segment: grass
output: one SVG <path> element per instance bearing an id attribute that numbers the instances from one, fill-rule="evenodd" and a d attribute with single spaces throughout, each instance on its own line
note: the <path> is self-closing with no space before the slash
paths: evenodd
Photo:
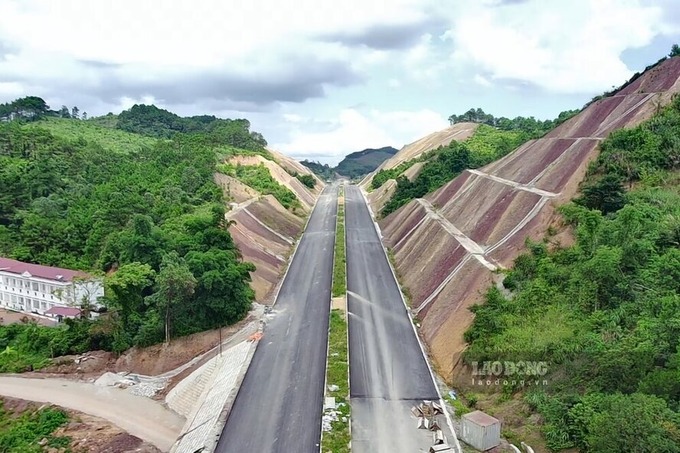
<path id="1" fill-rule="evenodd" d="M 77 140 L 82 138 L 89 143 L 97 143 L 103 148 L 113 152 L 125 154 L 139 150 L 145 147 L 153 147 L 158 140 L 154 138 L 144 136 L 106 127 L 98 124 L 89 120 L 77 120 L 61 118 L 47 118 L 41 121 L 28 123 L 27 127 L 43 128 L 51 132 L 54 136 L 70 140 Z"/>
<path id="2" fill-rule="evenodd" d="M 332 296 L 337 297 L 344 296 L 346 292 L 346 277 L 345 273 L 346 269 L 345 239 L 344 212 L 344 204 L 339 204 L 338 208 L 336 232 L 335 255 L 333 281 Z"/>
<path id="3" fill-rule="evenodd" d="M 330 314 L 329 325 L 329 336 L 326 378 L 327 386 L 338 386 L 335 390 L 326 389 L 326 397 L 335 397 L 337 416 L 338 420 L 331 422 L 331 430 L 323 433 L 321 449 L 322 453 L 343 453 L 350 452 L 350 425 L 349 382 L 348 345 L 347 341 L 348 327 L 343 311 L 339 309 L 333 309 Z M 344 216 L 344 203 L 339 203 L 336 230 L 334 270 L 332 296 L 337 297 L 344 297 L 346 293 Z M 343 195 L 342 186 L 339 195 Z"/>
<path id="4" fill-rule="evenodd" d="M 335 385 L 339 388 L 333 392 L 327 389 L 326 396 L 335 397 L 338 420 L 331 423 L 332 430 L 323 433 L 322 440 L 322 452 L 343 453 L 350 451 L 350 430 L 349 426 L 350 410 L 348 399 L 349 393 L 348 366 L 347 323 L 341 310 L 333 309 L 330 315 L 329 342 L 327 370 L 327 386 Z"/>
<path id="5" fill-rule="evenodd" d="M 28 453 L 45 451 L 49 448 L 55 448 L 66 449 L 60 451 L 70 451 L 70 438 L 63 436 L 54 436 L 53 433 L 60 427 L 68 423 L 69 419 L 67 414 L 62 410 L 51 407 L 44 407 L 37 410 L 33 408 L 28 409 L 22 413 L 18 414 L 4 408 L 3 402 L 0 398 L 0 452 L 21 452 Z M 44 447 L 39 444 L 44 438 L 47 442 Z"/>
<path id="6" fill-rule="evenodd" d="M 236 178 L 245 184 L 256 190 L 264 195 L 273 195 L 286 209 L 290 209 L 294 211 L 301 206 L 300 202 L 294 192 L 277 182 L 272 176 L 268 168 L 262 164 L 256 165 L 234 165 L 225 163 L 216 165 L 217 171 Z"/>

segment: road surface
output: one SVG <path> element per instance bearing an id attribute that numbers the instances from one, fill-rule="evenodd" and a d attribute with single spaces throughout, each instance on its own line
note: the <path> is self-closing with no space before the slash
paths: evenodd
<path id="1" fill-rule="evenodd" d="M 103 387 L 88 383 L 57 379 L 37 379 L 9 376 L 0 376 L 0 395 L 33 401 L 50 403 L 106 419 L 129 433 L 151 443 L 163 451 L 169 451 L 178 436 L 186 420 L 158 402 L 145 397 L 133 395 L 124 390 L 113 387 Z"/>
<path id="2" fill-rule="evenodd" d="M 357 186 L 345 186 L 345 214 L 349 332 L 350 387 L 352 414 L 352 453 L 377 452 L 427 452 L 432 440 L 432 432 L 417 429 L 417 420 L 410 412 L 410 408 L 426 399 L 438 401 L 439 395 L 402 300 L 401 296 L 364 199 Z M 450 432 L 442 422 L 446 437 L 450 439 Z"/>
<path id="3" fill-rule="evenodd" d="M 337 185 L 328 186 L 320 195 L 279 292 L 272 316 L 266 327 L 230 413 L 217 447 L 216 452 L 300 453 L 319 452 L 324 389 L 334 245 L 337 209 Z"/>

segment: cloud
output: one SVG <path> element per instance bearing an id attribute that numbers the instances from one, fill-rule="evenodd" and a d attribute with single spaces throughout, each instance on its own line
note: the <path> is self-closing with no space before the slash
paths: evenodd
<path id="1" fill-rule="evenodd" d="M 52 2 L 6 0 L 0 3 L 0 43 L 0 83 L 18 84 L 38 95 L 56 97 L 68 90 L 77 98 L 91 98 L 108 105 L 117 104 L 120 99 L 150 96 L 169 105 L 207 100 L 220 101 L 222 110 L 241 106 L 248 110 L 256 110 L 275 103 L 300 103 L 325 96 L 329 87 L 341 88 L 362 83 L 375 65 L 383 64 L 389 56 L 380 48 L 400 48 L 419 35 L 418 28 L 432 24 L 416 0 L 398 0 L 386 11 L 378 1 L 350 0 L 341 4 L 328 0 L 256 0 L 245 2 L 202 1 L 198 4 L 188 1 L 154 4 L 132 0 L 121 0 L 114 3 L 82 0 L 63 0 Z M 350 29 L 363 30 L 369 46 L 350 47 L 318 38 L 324 33 L 340 35 Z M 415 37 L 403 38 L 405 30 Z M 5 57 L 10 48 L 12 59 Z"/>
<path id="2" fill-rule="evenodd" d="M 371 147 L 376 148 L 387 146 L 399 147 L 416 140 L 427 134 L 448 127 L 448 121 L 439 113 L 426 109 L 414 111 L 384 111 L 373 109 L 365 112 L 355 108 L 342 109 L 336 117 L 321 121 L 308 118 L 301 120 L 296 117 L 288 140 L 271 145 L 275 148 L 300 159 L 306 158 L 315 159 L 326 155 L 326 161 L 337 163 L 345 154 Z"/>
<path id="3" fill-rule="evenodd" d="M 321 35 L 320 38 L 327 41 L 340 43 L 347 46 L 364 46 L 375 49 L 384 50 L 401 50 L 408 49 L 417 44 L 423 35 L 445 30 L 447 23 L 444 18 L 435 16 L 427 16 L 418 21 L 396 24 L 376 24 L 360 30 L 343 30 L 338 32 Z"/>
<path id="4" fill-rule="evenodd" d="M 632 75 L 632 71 L 622 62 L 620 55 L 625 49 L 642 47 L 650 43 L 657 34 L 671 32 L 674 28 L 665 22 L 662 8 L 634 0 L 574 0 L 562 8 L 547 7 L 544 1 L 532 0 L 514 4 L 512 8 L 487 7 L 469 4 L 459 8 L 453 16 L 454 25 L 447 35 L 453 46 L 453 60 L 455 65 L 484 71 L 496 80 L 511 79 L 524 81 L 548 91 L 567 93 L 591 93 L 601 91 L 624 81 Z"/>
<path id="5" fill-rule="evenodd" d="M 473 79 L 475 83 L 484 87 L 491 87 L 493 84 L 485 77 L 479 74 L 476 74 Z"/>

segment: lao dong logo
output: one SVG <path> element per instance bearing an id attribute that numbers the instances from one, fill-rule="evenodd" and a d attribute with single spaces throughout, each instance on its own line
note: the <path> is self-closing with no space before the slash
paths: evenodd
<path id="1" fill-rule="evenodd" d="M 479 362 L 475 361 L 470 363 L 472 370 L 472 381 L 473 385 L 509 385 L 513 386 L 538 385 L 547 385 L 547 380 L 539 379 L 548 373 L 548 364 L 544 361 L 487 361 Z"/>

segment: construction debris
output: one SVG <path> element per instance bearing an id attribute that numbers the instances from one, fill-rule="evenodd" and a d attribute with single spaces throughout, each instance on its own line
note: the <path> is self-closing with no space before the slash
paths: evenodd
<path id="1" fill-rule="evenodd" d="M 442 406 L 438 403 L 429 400 L 425 400 L 418 405 L 411 408 L 411 412 L 417 419 L 417 425 L 418 429 L 426 429 L 433 432 L 433 446 L 429 449 L 429 453 L 453 451 L 448 444 L 444 433 L 440 427 L 436 416 L 444 414 Z"/>

